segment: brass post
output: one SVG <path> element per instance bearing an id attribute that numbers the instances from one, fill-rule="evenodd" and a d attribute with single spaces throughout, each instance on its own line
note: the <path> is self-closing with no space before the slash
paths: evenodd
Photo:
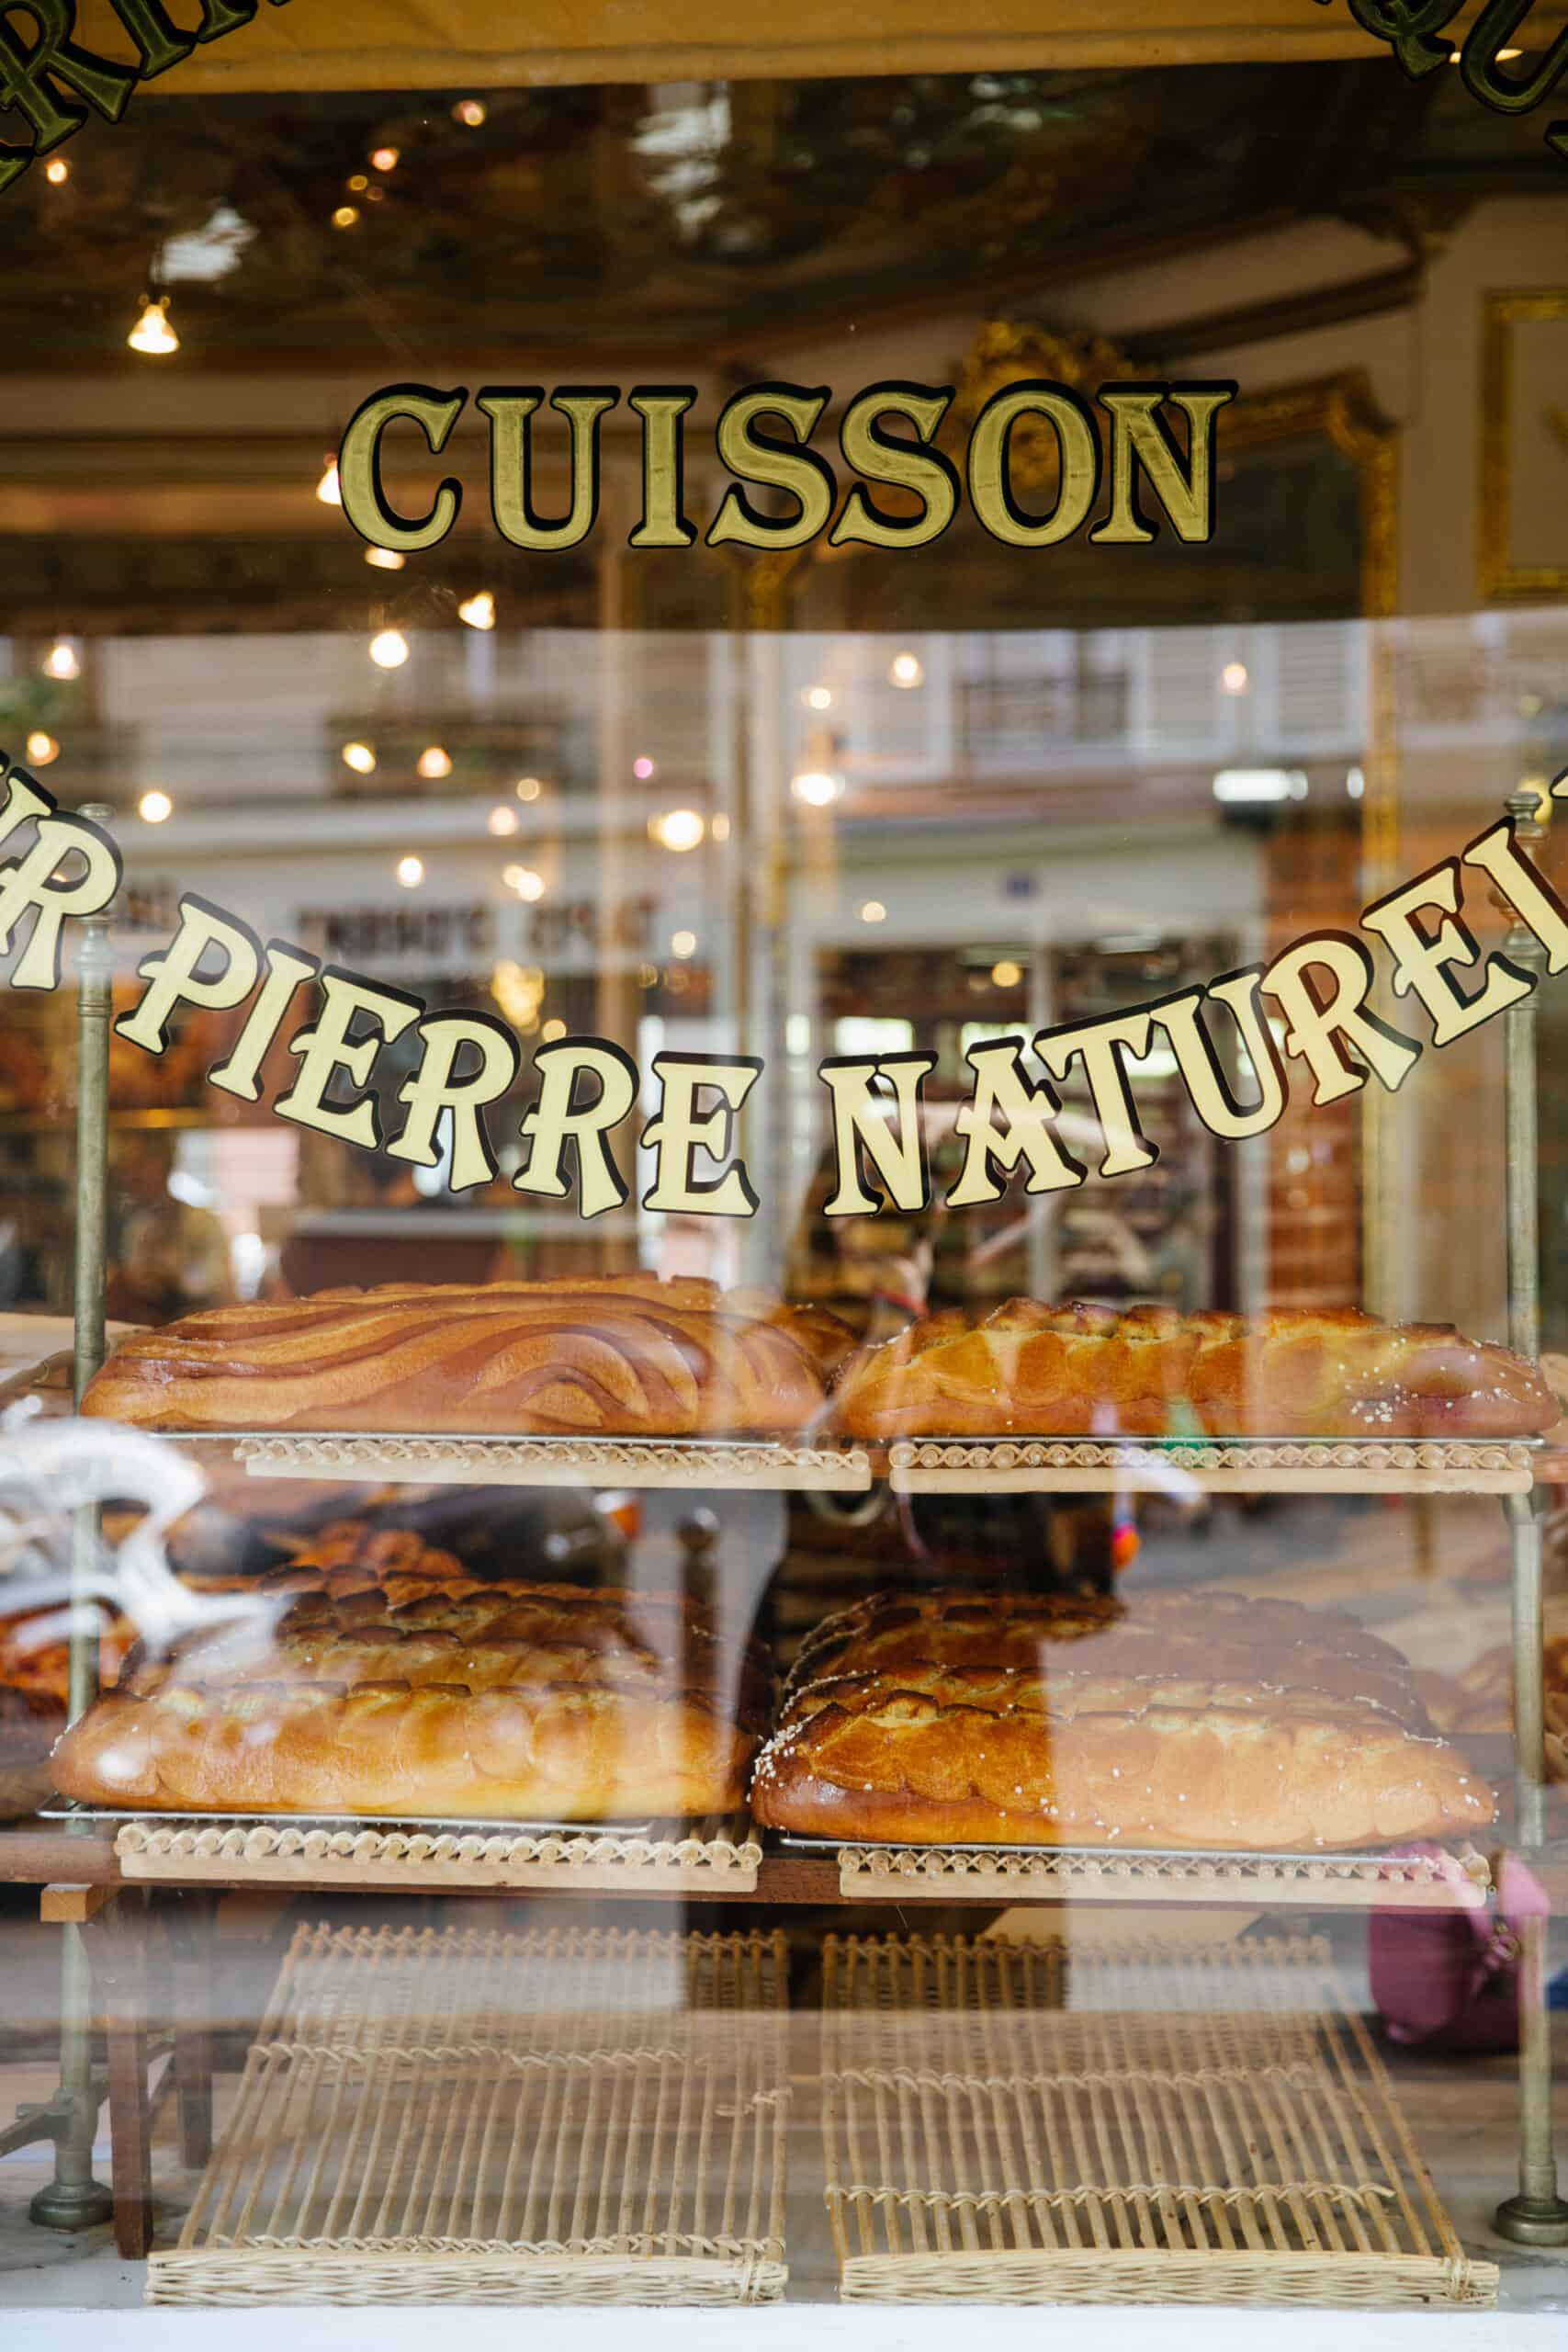
<path id="1" fill-rule="evenodd" d="M 1516 1923 L 1520 1945 L 1518 1976 L 1520 2136 L 1517 2193 L 1497 2208 L 1494 2224 L 1499 2235 L 1528 2245 L 1568 2244 L 1568 2205 L 1559 2194 L 1552 2137 L 1551 2021 L 1545 2000 L 1545 1921 L 1534 1917 Z M 1530 1359 L 1540 1352 L 1536 994 L 1532 993 L 1506 1011 L 1506 1170 L 1510 1344 Z M 1546 1790 L 1542 1534 L 1539 1492 L 1507 1498 L 1511 1542 L 1517 1838 L 1527 1850 L 1544 1842 Z M 1537 796 L 1528 789 L 1509 795 L 1505 804 L 1520 846 L 1527 850 L 1544 836 Z M 1540 941 L 1516 919 L 1504 944 L 1508 958 L 1539 976 L 1545 960 Z"/>
<path id="2" fill-rule="evenodd" d="M 78 963 L 78 1055 L 73 1390 L 76 1406 L 104 1359 L 107 1176 L 108 1054 L 113 966 L 108 910 L 82 920 Z M 61 1995 L 61 2098 L 64 2119 L 55 2136 L 55 2177 L 30 2200 L 30 2219 L 41 2226 L 74 2232 L 107 2221 L 114 2211 L 112 2191 L 93 2178 L 93 2152 L 98 2109 L 92 2068 L 92 1991 L 87 1959 L 79 1927 L 62 1926 Z M 73 1721 L 91 1704 L 97 1692 L 98 1635 L 89 1580 L 97 1557 L 101 1533 L 99 1506 L 85 1503 L 74 1514 L 72 1550 L 72 1605 L 68 1706 Z M 80 813 L 102 827 L 114 813 L 102 804 L 88 804 Z"/>

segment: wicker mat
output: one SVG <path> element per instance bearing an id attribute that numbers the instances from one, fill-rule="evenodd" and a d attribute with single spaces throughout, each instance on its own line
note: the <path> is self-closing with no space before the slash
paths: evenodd
<path id="1" fill-rule="evenodd" d="M 577 1930 L 530 1932 L 300 1928 L 246 2064 L 231 2120 L 204 2176 L 176 2247 L 150 2257 L 147 2301 L 195 2304 L 424 2302 L 740 2303 L 777 2299 L 784 2290 L 784 2155 L 788 2116 L 784 1946 L 782 1938 Z"/>
<path id="2" fill-rule="evenodd" d="M 829 2214 L 846 2301 L 1312 2302 L 1317 2304 L 1491 2303 L 1497 2269 L 1466 2258 L 1409 2134 L 1365 2028 L 1343 2007 L 1322 1939 L 1244 1941 L 1182 1951 L 1129 1942 L 1072 1954 L 1069 2008 L 1062 2006 L 1066 1955 L 1060 1943 L 828 1937 L 823 1951 L 822 2123 Z"/>

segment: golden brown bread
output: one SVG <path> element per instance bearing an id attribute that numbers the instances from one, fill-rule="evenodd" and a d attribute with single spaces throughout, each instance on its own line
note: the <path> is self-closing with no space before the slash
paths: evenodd
<path id="1" fill-rule="evenodd" d="M 1483 1827 L 1493 1816 L 1492 1794 L 1458 1752 L 1430 1735 L 1411 1671 L 1395 1652 L 1345 1616 L 1226 1594 L 1156 1595 L 1121 1612 L 1114 1604 L 953 1593 L 875 1596 L 832 1619 L 801 1655 L 774 1733 L 755 1768 L 750 1805 L 759 1822 L 804 1834 L 897 1842 L 1110 1846 L 1268 1851 L 1345 1848 Z"/>
<path id="2" fill-rule="evenodd" d="M 928 1317 L 850 1360 L 838 1386 L 835 1419 L 851 1437 L 874 1441 L 922 1435 L 1155 1436 L 1200 1432 L 1218 1436 L 1506 1439 L 1550 1428 L 1562 1410 L 1538 1367 L 1506 1348 L 1468 1340 L 1450 1326 L 1389 1325 L 1359 1310 L 1279 1310 L 1250 1317 L 1145 1306 L 1122 1312 L 1077 1302 L 1057 1307 L 1016 1298 L 980 1318 L 955 1308 Z"/>
<path id="3" fill-rule="evenodd" d="M 828 1375 L 851 1341 L 819 1309 L 802 1314 L 756 1293 L 725 1294 L 708 1281 L 635 1275 L 477 1287 L 395 1284 L 367 1291 L 330 1290 L 299 1301 L 216 1308 L 134 1339 L 118 1351 L 90 1385 L 83 1410 L 151 1428 L 185 1430 L 245 1429 L 506 1435 L 648 1436 L 797 1435 L 823 1415 Z"/>
<path id="4" fill-rule="evenodd" d="M 457 1818 L 582 1820 L 709 1814 L 739 1804 L 761 1723 L 766 1684 L 757 1655 L 723 1644 L 704 1613 L 680 1597 L 393 1576 L 378 1587 L 350 1568 L 268 1578 L 274 1612 L 195 1634 L 169 1659 L 132 1657 L 121 1682 L 66 1735 L 54 1758 L 62 1793 L 104 1804 L 209 1812 L 291 1812 Z"/>

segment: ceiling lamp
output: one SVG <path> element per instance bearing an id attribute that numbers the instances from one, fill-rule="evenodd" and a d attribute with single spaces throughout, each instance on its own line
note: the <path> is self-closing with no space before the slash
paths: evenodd
<path id="1" fill-rule="evenodd" d="M 349 230 L 357 225 L 361 216 L 356 206 L 345 203 L 334 209 L 331 217 L 333 225 L 342 231 Z"/>
<path id="2" fill-rule="evenodd" d="M 473 96 L 457 101 L 452 108 L 453 119 L 464 127 L 479 128 L 487 119 L 487 108 L 482 101 Z"/>
<path id="3" fill-rule="evenodd" d="M 816 711 L 826 711 L 831 707 L 834 700 L 831 689 L 822 684 L 816 684 L 805 690 L 803 698 L 807 707 Z"/>
<path id="4" fill-rule="evenodd" d="M 633 763 L 633 773 L 637 779 L 643 781 L 651 780 L 657 773 L 655 761 L 648 754 L 637 756 Z"/>
<path id="5" fill-rule="evenodd" d="M 68 637 L 62 636 L 57 638 L 41 664 L 43 673 L 52 679 L 63 682 L 74 681 L 81 675 L 81 662 L 75 641 Z"/>
<path id="6" fill-rule="evenodd" d="M 400 151 L 396 146 L 385 145 L 373 150 L 368 159 L 374 169 L 384 174 L 389 174 L 395 169 L 400 159 Z"/>
<path id="7" fill-rule="evenodd" d="M 1239 695 L 1247 692 L 1249 682 L 1249 674 L 1246 664 L 1238 660 L 1225 663 L 1221 673 L 1221 683 L 1223 689 L 1227 695 Z"/>
<path id="8" fill-rule="evenodd" d="M 324 461 L 323 470 L 315 491 L 315 498 L 325 505 L 342 507 L 343 502 L 336 455 L 329 455 Z"/>
<path id="9" fill-rule="evenodd" d="M 63 185 L 71 176 L 71 166 L 65 159 L 57 157 L 51 160 L 45 166 L 45 177 L 50 184 L 56 186 Z"/>
<path id="10" fill-rule="evenodd" d="M 411 889 L 419 887 L 424 879 L 425 869 L 423 862 L 417 855 L 408 854 L 400 860 L 396 868 L 396 878 L 400 887 Z"/>
<path id="11" fill-rule="evenodd" d="M 683 960 L 689 958 L 694 954 L 697 944 L 696 934 L 689 929 L 681 929 L 672 933 L 671 944 L 671 954 L 676 957 Z"/>
<path id="12" fill-rule="evenodd" d="M 516 811 L 509 806 L 498 805 L 490 811 L 487 822 L 489 833 L 498 838 L 514 835 L 519 830 L 521 821 Z"/>
<path id="13" fill-rule="evenodd" d="M 400 629 L 389 628 L 380 631 L 373 637 L 368 647 L 369 658 L 378 667 L 389 670 L 401 667 L 409 659 L 410 649 L 407 639 Z"/>
<path id="14" fill-rule="evenodd" d="M 824 808 L 839 797 L 842 789 L 841 778 L 825 771 L 809 770 L 797 773 L 792 779 L 791 791 L 795 797 L 809 807 Z"/>
<path id="15" fill-rule="evenodd" d="M 910 689 L 918 687 L 923 683 L 925 674 L 923 665 L 916 654 L 910 651 L 901 651 L 893 658 L 888 673 L 890 683 L 897 687 Z"/>
<path id="16" fill-rule="evenodd" d="M 127 339 L 129 347 L 143 355 L 161 356 L 172 354 L 179 349 L 179 340 L 167 317 L 169 298 L 165 295 L 154 300 L 149 296 L 144 297 L 141 311 Z"/>
<path id="17" fill-rule="evenodd" d="M 160 789 L 151 789 L 141 795 L 138 802 L 138 814 L 144 822 L 155 825 L 165 821 L 173 813 L 174 805 L 169 794 Z"/>
<path id="18" fill-rule="evenodd" d="M 42 729 L 30 732 L 26 739 L 25 750 L 27 758 L 34 766 L 45 766 L 53 763 L 60 754 L 60 743 L 51 735 Z"/>
<path id="19" fill-rule="evenodd" d="M 530 775 L 518 779 L 515 788 L 516 797 L 523 802 L 531 803 L 537 801 L 541 796 L 543 788 L 540 779 Z"/>
<path id="20" fill-rule="evenodd" d="M 366 775 L 374 773 L 377 765 L 377 756 L 372 747 L 363 741 L 354 741 L 344 745 L 341 755 L 344 764 L 355 774 Z"/>
<path id="21" fill-rule="evenodd" d="M 479 592 L 458 604 L 458 617 L 468 627 L 480 631 L 491 631 L 496 624 L 496 605 L 493 594 L 488 590 Z"/>
<path id="22" fill-rule="evenodd" d="M 502 871 L 502 882 L 522 899 L 531 903 L 543 897 L 545 887 L 544 878 L 536 870 L 518 865 L 508 865 Z"/>
<path id="23" fill-rule="evenodd" d="M 402 552 L 375 546 L 367 546 L 365 550 L 364 560 L 370 567 L 390 571 L 401 571 L 406 565 L 406 557 Z"/>
<path id="24" fill-rule="evenodd" d="M 416 763 L 419 775 L 427 780 L 444 780 L 452 775 L 453 763 L 449 754 L 441 746 L 432 745 L 423 751 Z"/>
<path id="25" fill-rule="evenodd" d="M 668 850 L 677 853 L 688 852 L 698 846 L 704 839 L 706 828 L 703 816 L 695 809 L 682 808 L 666 811 L 649 820 L 649 830 L 651 838 Z"/>
<path id="26" fill-rule="evenodd" d="M 863 901 L 859 910 L 860 921 L 869 924 L 879 924 L 886 919 L 886 909 L 883 902 L 874 899 Z"/>
<path id="27" fill-rule="evenodd" d="M 1010 989 L 1020 986 L 1023 976 L 1021 966 L 1011 958 L 1003 958 L 993 966 L 990 975 L 992 984 L 999 989 Z"/>

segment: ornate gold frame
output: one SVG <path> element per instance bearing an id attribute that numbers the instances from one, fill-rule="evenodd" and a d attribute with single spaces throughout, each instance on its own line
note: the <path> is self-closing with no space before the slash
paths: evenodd
<path id="1" fill-rule="evenodd" d="M 1528 601 L 1568 594 L 1568 565 L 1514 566 L 1509 560 L 1508 539 L 1513 466 L 1510 405 L 1513 372 L 1512 334 L 1520 322 L 1568 320 L 1568 288 L 1490 291 L 1484 296 L 1482 361 L 1482 413 L 1477 526 L 1477 588 L 1482 604 Z"/>
<path id="2" fill-rule="evenodd" d="M 1383 618 L 1396 611 L 1398 593 L 1399 445 L 1397 428 L 1378 408 L 1366 370 L 1358 368 L 1243 398 L 1225 413 L 1221 435 L 1228 453 L 1321 435 L 1356 467 L 1359 478 L 1361 527 L 1360 618 Z"/>

